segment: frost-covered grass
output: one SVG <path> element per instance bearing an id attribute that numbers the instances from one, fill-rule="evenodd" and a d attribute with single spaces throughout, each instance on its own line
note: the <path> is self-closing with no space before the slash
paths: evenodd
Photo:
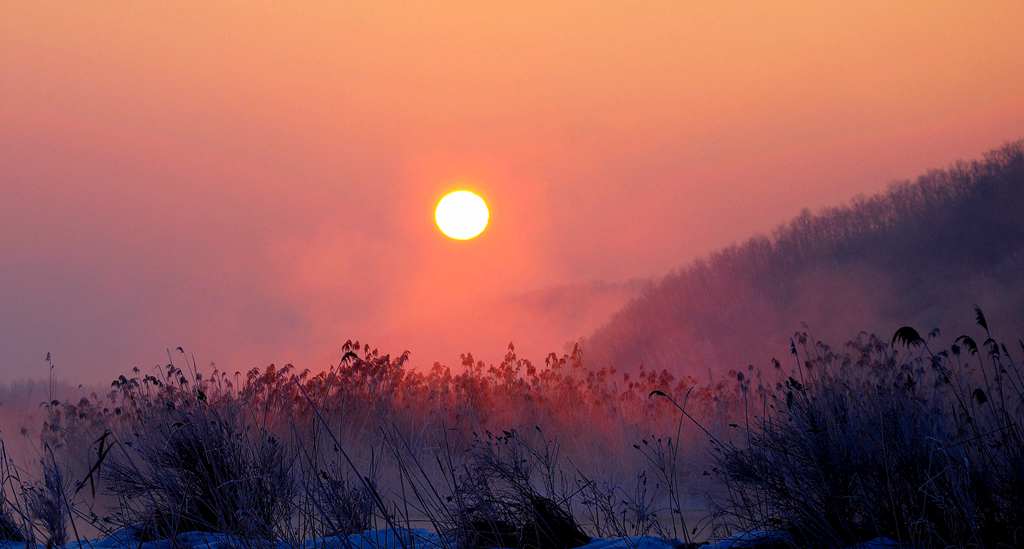
<path id="1" fill-rule="evenodd" d="M 667 372 L 629 374 L 587 368 L 579 351 L 563 356 L 550 355 L 541 366 L 517 357 L 511 346 L 503 363 L 488 366 L 467 355 L 457 371 L 438 365 L 428 372 L 408 371 L 405 356 L 392 357 L 350 341 L 338 366 L 318 374 L 273 366 L 233 376 L 214 371 L 205 375 L 180 349 L 158 375 L 135 371 L 114 381 L 108 394 L 49 404 L 40 447 L 51 457 L 27 468 L 14 468 L 4 490 L 17 532 L 40 543 L 70 541 L 130 528 L 144 539 L 157 540 L 197 531 L 231 535 L 243 539 L 281 540 L 291 544 L 375 529 L 427 528 L 465 546 L 515 545 L 539 547 L 581 545 L 594 536 L 635 536 L 690 537 L 683 514 L 692 512 L 693 493 L 681 490 L 680 420 L 673 411 L 646 398 L 654 388 L 681 395 L 694 387 L 693 380 L 676 379 Z M 29 497 L 42 485 L 28 481 L 40 471 L 63 482 L 50 484 L 51 521 L 26 510 Z M 713 388 L 702 388 L 693 405 L 713 416 L 721 405 Z M 652 455 L 632 449 L 634 441 L 659 450 Z"/>
<path id="2" fill-rule="evenodd" d="M 133 530 L 125 529 L 114 533 L 106 537 L 73 542 L 63 546 L 69 549 L 114 549 L 128 547 L 139 549 L 169 549 L 173 548 L 190 549 L 233 549 L 255 547 L 270 549 L 287 549 L 298 548 L 309 549 L 410 548 L 414 547 L 423 549 L 444 547 L 445 545 L 436 534 L 425 530 L 384 530 L 368 531 L 345 536 L 332 536 L 309 540 L 296 544 L 281 541 L 272 543 L 258 541 L 223 533 L 197 532 L 183 532 L 171 539 L 149 540 L 139 536 Z M 23 542 L 0 542 L 0 549 L 24 549 L 27 545 Z M 45 547 L 45 545 L 34 545 L 30 547 Z"/>
<path id="3" fill-rule="evenodd" d="M 755 527 L 789 530 L 801 545 L 840 546 L 882 536 L 916 547 L 1016 547 L 1024 541 L 1024 378 L 1019 359 L 993 335 L 980 308 L 976 312 L 981 337 L 959 336 L 947 348 L 938 348 L 940 337 L 937 331 L 924 338 L 910 326 L 899 329 L 890 344 L 866 334 L 849 343 L 843 353 L 799 335 L 792 348 L 795 370 L 777 375 L 773 385 L 736 373 L 742 389 L 745 418 L 739 436 L 715 445 L 716 463 L 728 495 L 721 502 L 722 517 L 741 530 Z"/>
<path id="4" fill-rule="evenodd" d="M 634 375 L 588 368 L 580 351 L 535 365 L 510 352 L 501 364 L 489 367 L 467 356 L 461 370 L 407 371 L 404 356 L 390 357 L 357 343 L 346 343 L 340 364 L 321 374 L 272 367 L 233 377 L 216 371 L 205 377 L 183 351 L 156 376 L 136 371 L 113 382 L 109 394 L 49 405 L 38 464 L 29 470 L 1 455 L 0 534 L 14 543 L 74 546 L 89 537 L 123 544 L 126 531 L 146 547 L 206 545 L 213 546 L 370 546 L 369 536 L 391 536 L 380 546 L 507 547 L 695 547 L 704 540 L 724 539 L 713 548 L 750 545 L 846 547 L 870 542 L 875 545 L 1003 547 L 1018 544 L 1024 503 L 1024 379 L 1010 350 L 995 339 L 979 309 L 980 338 L 960 336 L 941 349 L 937 331 L 924 338 L 911 328 L 901 328 L 890 342 L 864 333 L 838 351 L 799 332 L 793 339 L 790 364 L 730 371 L 729 381 L 707 387 L 663 372 Z"/>
<path id="5" fill-rule="evenodd" d="M 174 540 L 144 541 L 129 532 L 122 531 L 105 538 L 69 543 L 65 549 L 111 549 L 131 546 L 136 549 L 232 549 L 255 546 L 271 549 L 377 549 L 408 548 L 431 549 L 451 546 L 451 542 L 443 539 L 435 533 L 425 530 L 374 530 L 348 536 L 335 536 L 305 541 L 298 546 L 282 542 L 254 545 L 251 541 L 225 534 L 196 532 L 190 532 L 178 535 Z M 783 547 L 792 547 L 792 539 L 785 533 L 761 531 L 743 532 L 717 542 L 699 545 L 703 549 L 739 549 Z M 617 538 L 595 539 L 578 549 L 678 549 L 681 545 L 671 540 L 650 536 L 633 536 Z M 884 538 L 878 538 L 848 549 L 892 549 L 899 546 L 895 541 Z M 25 549 L 25 543 L 0 542 L 0 549 Z"/>

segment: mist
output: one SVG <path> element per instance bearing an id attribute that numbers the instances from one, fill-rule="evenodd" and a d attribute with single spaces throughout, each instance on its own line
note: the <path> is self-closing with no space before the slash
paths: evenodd
<path id="1" fill-rule="evenodd" d="M 463 351 L 498 360 L 510 341 L 529 356 L 541 356 L 593 332 L 631 293 L 573 296 L 572 311 L 527 297 L 572 288 L 654 279 L 699 257 L 764 232 L 806 208 L 818 210 L 1018 137 L 1024 121 L 1018 2 L 973 7 L 876 5 L 836 10 L 792 4 L 706 8 L 668 4 L 628 10 L 590 5 L 526 6 L 512 12 L 474 5 L 302 9 L 287 5 L 185 8 L 64 5 L 58 14 L 42 5 L 11 2 L 0 9 L 0 254 L 0 380 L 45 377 L 44 354 L 54 354 L 58 375 L 72 383 L 108 380 L 127 368 L 165 363 L 167 350 L 182 346 L 200 362 L 232 371 L 278 362 L 321 370 L 337 360 L 341 342 L 356 337 L 394 353 L 409 349 L 414 367 L 456 362 Z M 438 234 L 430 217 L 437 198 L 462 182 L 472 183 L 492 206 L 492 224 L 482 237 L 462 247 Z"/>

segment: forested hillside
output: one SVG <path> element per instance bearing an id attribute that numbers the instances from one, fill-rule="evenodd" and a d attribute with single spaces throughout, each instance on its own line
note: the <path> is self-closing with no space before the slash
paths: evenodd
<path id="1" fill-rule="evenodd" d="M 617 313 L 585 343 L 590 363 L 610 364 L 622 369 L 667 369 L 704 378 L 731 368 L 787 354 L 790 335 L 805 323 L 812 335 L 838 343 L 860 330 L 889 333 L 901 324 L 940 328 L 951 337 L 959 333 L 973 304 L 980 304 L 1006 333 L 1018 333 L 1024 296 L 1024 217 L 1024 140 L 987 153 L 982 160 L 959 162 L 945 170 L 933 170 L 914 180 L 893 185 L 887 193 L 857 198 L 847 205 L 815 213 L 806 212 L 777 228 L 771 236 L 758 236 L 694 262 L 670 274 Z"/>

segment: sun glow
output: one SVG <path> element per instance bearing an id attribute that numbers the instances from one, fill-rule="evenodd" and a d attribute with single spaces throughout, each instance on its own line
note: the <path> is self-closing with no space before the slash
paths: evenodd
<path id="1" fill-rule="evenodd" d="M 467 190 L 458 190 L 449 193 L 440 199 L 435 210 L 435 222 L 442 233 L 449 238 L 457 240 L 470 240 L 480 235 L 488 225 L 489 217 L 489 211 L 486 203 L 479 195 Z"/>

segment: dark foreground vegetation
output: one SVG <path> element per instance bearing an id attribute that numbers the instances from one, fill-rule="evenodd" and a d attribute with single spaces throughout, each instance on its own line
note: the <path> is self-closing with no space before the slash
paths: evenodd
<path id="1" fill-rule="evenodd" d="M 791 330 L 805 321 L 823 339 L 840 342 L 861 329 L 902 325 L 941 326 L 951 332 L 969 329 L 961 314 L 975 303 L 983 303 L 990 318 L 1014 333 L 1023 333 L 1024 289 L 1020 277 L 1024 261 L 1024 142 L 1017 142 L 988 153 L 982 160 L 958 163 L 944 170 L 931 171 L 913 181 L 896 184 L 886 193 L 856 199 L 849 204 L 813 214 L 806 211 L 768 236 L 761 236 L 717 252 L 665 277 L 618 313 L 586 342 L 591 364 L 613 364 L 622 371 L 643 364 L 649 369 L 667 368 L 705 378 L 720 365 L 740 365 L 770 357 L 786 345 Z"/>
<path id="2" fill-rule="evenodd" d="M 652 535 L 688 544 L 738 531 L 779 531 L 791 546 L 844 547 L 882 537 L 910 547 L 1015 547 L 1024 541 L 1024 381 L 1019 354 L 994 336 L 983 313 L 977 309 L 975 334 L 949 338 L 901 327 L 890 340 L 862 333 L 839 350 L 797 332 L 787 361 L 730 372 L 730 379 L 709 387 L 662 372 L 633 375 L 589 368 L 579 351 L 534 365 L 510 352 L 503 363 L 488 367 L 467 357 L 457 373 L 439 365 L 429 372 L 408 371 L 404 356 L 388 357 L 357 343 L 346 344 L 339 365 L 319 374 L 272 367 L 232 376 L 216 371 L 204 377 L 182 351 L 157 376 L 139 372 L 116 379 L 107 395 L 49 404 L 38 465 L 28 472 L 4 458 L 1 537 L 58 545 L 91 534 L 131 528 L 143 539 L 173 538 L 188 531 L 227 532 L 251 546 L 272 538 L 297 546 L 305 540 L 378 528 L 426 527 L 457 547 L 575 547 L 597 537 Z M 694 504 L 694 491 L 708 496 Z"/>
<path id="3" fill-rule="evenodd" d="M 915 547 L 1015 547 L 1024 542 L 1024 381 L 1019 360 L 1024 353 L 1024 343 L 1018 339 L 1016 356 L 992 334 L 982 311 L 977 309 L 978 338 L 962 335 L 942 349 L 937 329 L 926 339 L 909 326 L 896 331 L 891 343 L 863 334 L 838 352 L 819 342 L 799 353 L 804 340 L 800 335 L 793 352 L 797 372 L 766 391 L 737 375 L 743 385 L 744 415 L 752 415 L 739 438 L 715 444 L 714 453 L 720 476 L 728 491 L 720 509 L 743 527 L 785 528 L 801 545 L 834 547 L 882 534 Z"/>

